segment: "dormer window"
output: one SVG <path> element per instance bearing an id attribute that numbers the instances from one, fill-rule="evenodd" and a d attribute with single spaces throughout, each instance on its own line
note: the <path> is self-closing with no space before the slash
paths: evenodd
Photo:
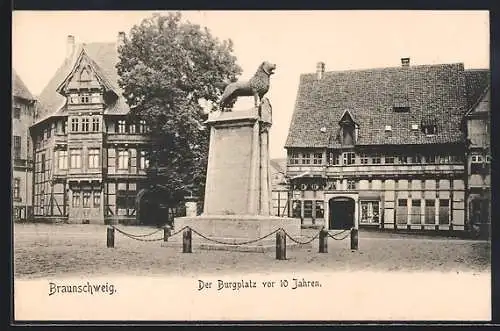
<path id="1" fill-rule="evenodd" d="M 408 106 L 394 106 L 393 109 L 394 112 L 401 113 L 406 113 L 410 112 L 410 107 Z"/>
<path id="2" fill-rule="evenodd" d="M 357 125 L 352 116 L 350 111 L 346 110 L 342 116 L 339 124 L 341 128 L 341 132 L 340 136 L 341 140 L 341 144 L 345 146 L 351 146 L 355 144 L 358 134 Z"/>
<path id="3" fill-rule="evenodd" d="M 434 124 L 425 124 L 427 125 L 422 125 L 422 132 L 427 135 L 435 135 L 437 132 L 437 126 Z"/>

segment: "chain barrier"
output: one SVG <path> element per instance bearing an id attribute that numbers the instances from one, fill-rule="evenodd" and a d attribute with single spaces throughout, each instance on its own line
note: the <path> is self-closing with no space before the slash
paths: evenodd
<path id="1" fill-rule="evenodd" d="M 274 234 L 280 230 L 282 230 L 282 228 L 277 229 L 270 233 L 262 237 L 255 239 L 243 242 L 236 243 L 232 242 L 225 242 L 210 238 L 209 238 L 195 230 L 191 228 L 190 228 L 194 233 L 203 238 L 209 241 L 214 242 L 219 244 L 230 245 L 242 245 L 254 243 L 258 241 L 262 240 Z"/>
<path id="2" fill-rule="evenodd" d="M 300 245 L 305 245 L 311 243 L 319 237 L 321 230 L 315 235 L 309 239 L 305 241 L 301 241 L 294 238 L 287 233 L 284 229 L 280 228 L 277 229 L 264 236 L 255 239 L 242 242 L 226 242 L 211 238 L 204 235 L 189 226 L 185 226 L 177 231 L 169 235 L 168 238 L 172 237 L 178 234 L 186 229 L 189 229 L 196 234 L 204 239 L 218 244 L 229 245 L 244 245 L 254 243 L 259 241 L 265 239 L 270 236 L 281 230 L 283 230 L 286 236 L 293 242 Z M 142 239 L 144 237 L 150 236 L 159 232 L 164 229 L 161 228 L 151 233 L 142 235 L 136 235 L 128 233 L 112 225 L 110 226 L 115 229 L 115 230 L 127 237 L 136 240 L 146 242 L 162 241 L 165 238 L 146 239 Z M 335 240 L 343 240 L 347 238 L 350 234 L 350 230 L 344 230 L 333 235 L 327 231 L 327 235 Z M 346 232 L 348 233 L 340 239 L 335 237 L 342 234 Z"/>
<path id="3" fill-rule="evenodd" d="M 319 237 L 321 231 L 320 231 L 314 236 L 309 239 L 309 240 L 302 242 L 296 239 L 295 239 L 289 235 L 285 230 L 285 236 L 289 238 L 291 241 L 300 245 L 305 245 L 310 243 Z"/>
<path id="4" fill-rule="evenodd" d="M 342 231 L 337 233 L 333 235 L 331 233 L 327 232 L 327 234 L 329 237 L 335 239 L 333 240 L 338 240 L 338 241 L 346 239 L 350 234 L 350 230 L 344 230 Z M 340 238 L 341 239 L 334 237 L 341 234 L 344 233 L 347 232 L 347 233 L 344 237 Z"/>
<path id="5" fill-rule="evenodd" d="M 147 239 L 145 239 L 139 238 L 133 235 L 129 234 L 118 228 L 114 226 L 112 226 L 115 230 L 129 238 L 140 241 L 147 242 L 159 241 L 163 240 L 163 238 Z"/>

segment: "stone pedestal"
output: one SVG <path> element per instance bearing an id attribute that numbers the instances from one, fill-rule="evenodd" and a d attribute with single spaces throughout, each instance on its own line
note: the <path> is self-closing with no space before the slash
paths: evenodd
<path id="1" fill-rule="evenodd" d="M 271 185 L 269 165 L 269 130 L 272 124 L 272 109 L 268 100 L 264 99 L 260 107 L 244 110 L 212 114 L 206 122 L 210 127 L 210 141 L 203 215 L 194 217 L 188 216 L 176 219 L 174 225 L 176 230 L 188 226 L 211 239 L 230 243 L 247 241 L 259 238 L 281 227 L 290 235 L 294 237 L 300 236 L 300 220 L 296 219 L 271 216 Z M 261 251 L 265 248 L 274 248 L 276 235 L 272 235 L 264 240 L 248 245 L 225 245 L 214 243 L 193 234 L 193 246 L 215 249 L 248 250 Z"/>

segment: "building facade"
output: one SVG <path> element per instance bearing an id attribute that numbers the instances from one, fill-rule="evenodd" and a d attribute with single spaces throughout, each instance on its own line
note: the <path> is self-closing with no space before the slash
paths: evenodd
<path id="1" fill-rule="evenodd" d="M 272 188 L 272 215 L 283 217 L 288 215 L 289 202 L 289 196 L 288 181 L 286 175 L 286 158 L 281 158 L 279 159 L 271 159 L 270 162 L 271 186 Z"/>
<path id="2" fill-rule="evenodd" d="M 386 229 L 463 231 L 468 229 L 466 195 L 467 170 L 466 163 L 466 133 L 463 126 L 463 119 L 470 106 L 469 96 L 477 93 L 469 93 L 468 89 L 483 90 L 485 79 L 469 85 L 467 72 L 462 63 L 410 66 L 410 58 L 403 58 L 399 67 L 333 72 L 325 72 L 325 63 L 319 63 L 315 74 L 301 74 L 297 100 L 285 148 L 288 154 L 287 175 L 291 180 L 290 194 L 292 201 L 290 216 L 302 218 L 304 224 L 324 225 L 329 229 L 349 228 L 356 225 Z M 486 76 L 488 71 L 480 71 Z"/>
<path id="3" fill-rule="evenodd" d="M 32 214 L 32 172 L 33 168 L 32 157 L 33 145 L 29 133 L 29 128 L 33 123 L 35 106 L 36 100 L 14 70 L 12 73 L 12 107 L 11 111 L 12 129 L 12 143 L 11 147 L 12 173 L 12 196 L 13 216 L 14 220 L 20 220 L 29 219 Z"/>
<path id="4" fill-rule="evenodd" d="M 467 194 L 468 216 L 473 231 L 483 237 L 487 237 L 490 233 L 491 225 L 491 171 L 490 167 L 491 163 L 490 126 L 490 89 L 488 88 L 473 107 L 469 111 L 466 116 L 467 140 L 467 160 L 466 164 L 468 177 L 467 178 Z"/>
<path id="5" fill-rule="evenodd" d="M 41 93 L 37 113 L 36 122 L 31 128 L 31 135 L 35 145 L 34 156 L 33 206 L 35 218 L 83 223 L 136 223 L 136 197 L 138 192 L 143 189 L 147 166 L 146 151 L 149 146 L 148 129 L 144 121 L 132 120 L 128 115 L 130 111 L 118 85 L 118 75 L 115 66 L 118 62 L 117 48 L 125 34 L 119 33 L 117 43 L 98 43 L 76 44 L 73 36 L 67 36 L 67 54 L 64 62 Z"/>

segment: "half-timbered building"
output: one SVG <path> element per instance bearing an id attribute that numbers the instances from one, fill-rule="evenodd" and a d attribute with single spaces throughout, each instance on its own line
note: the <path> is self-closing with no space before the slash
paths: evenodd
<path id="1" fill-rule="evenodd" d="M 143 121 L 129 120 L 128 114 L 130 110 L 119 87 L 116 65 L 118 61 L 118 46 L 125 35 L 120 32 L 116 43 L 98 43 L 76 44 L 74 36 L 68 36 L 66 58 L 40 95 L 35 123 L 31 128 L 31 134 L 35 145 L 34 156 L 33 206 L 35 218 L 39 218 L 82 223 L 135 222 L 136 207 L 135 203 L 137 192 L 141 190 L 146 175 L 145 170 L 147 166 L 146 151 L 148 144 L 147 127 Z"/>
<path id="2" fill-rule="evenodd" d="M 473 102 L 469 96 L 483 90 L 488 79 L 476 79 L 473 84 L 468 81 L 470 76 L 462 63 L 431 65 L 410 65 L 410 58 L 402 58 L 400 66 L 374 69 L 325 72 L 325 63 L 318 63 L 316 73 L 301 74 L 296 104 L 285 147 L 288 154 L 287 175 L 291 180 L 291 205 L 290 216 L 300 217 L 304 223 L 323 224 L 329 229 L 348 228 L 354 225 L 389 229 L 420 230 L 464 230 L 468 228 L 466 194 L 467 169 L 465 161 L 466 153 L 464 117 Z M 474 72 L 484 78 L 488 70 Z"/>
<path id="3" fill-rule="evenodd" d="M 33 168 L 32 159 L 33 144 L 29 135 L 29 127 L 33 124 L 35 105 L 35 99 L 17 73 L 13 70 L 12 75 L 12 114 L 11 118 L 12 122 L 12 142 L 11 146 L 12 174 L 12 203 L 14 220 L 27 219 L 31 217 L 32 211 L 32 172 Z"/>

